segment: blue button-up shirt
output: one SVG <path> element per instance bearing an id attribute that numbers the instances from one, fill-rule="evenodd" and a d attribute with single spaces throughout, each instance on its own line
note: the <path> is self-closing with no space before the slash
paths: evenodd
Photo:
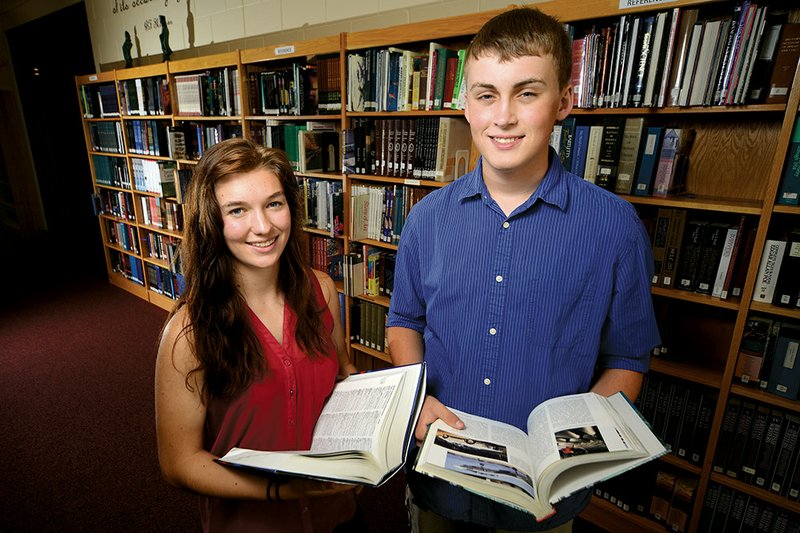
<path id="1" fill-rule="evenodd" d="M 650 292 L 653 262 L 649 238 L 632 205 L 620 198 L 565 171 L 553 151 L 549 170 L 533 195 L 508 217 L 491 197 L 482 178 L 481 165 L 444 188 L 431 193 L 411 210 L 400 240 L 388 324 L 420 331 L 424 338 L 429 392 L 449 407 L 515 425 L 524 430 L 529 412 L 542 401 L 553 397 L 588 391 L 598 369 L 611 368 L 647 372 L 650 350 L 660 343 Z M 444 506 L 428 501 L 426 505 L 451 518 L 483 522 L 473 511 L 459 507 L 481 505 L 472 498 L 470 502 L 448 495 Z M 560 512 L 559 523 L 573 517 Z M 457 489 L 445 487 L 448 494 Z"/>

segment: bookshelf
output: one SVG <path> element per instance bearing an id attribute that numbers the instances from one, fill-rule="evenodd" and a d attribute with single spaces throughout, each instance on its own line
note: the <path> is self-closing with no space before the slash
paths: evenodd
<path id="1" fill-rule="evenodd" d="M 386 262 L 397 249 L 397 234 L 365 235 L 358 233 L 358 207 L 369 204 L 362 196 L 375 195 L 374 204 L 403 196 L 410 203 L 426 192 L 448 184 L 416 175 L 407 165 L 404 171 L 381 167 L 382 156 L 375 145 L 376 156 L 352 154 L 347 132 L 353 132 L 353 147 L 365 142 L 358 135 L 379 136 L 385 123 L 398 124 L 399 131 L 442 119 L 464 120 L 461 109 L 426 110 L 424 105 L 397 111 L 354 108 L 349 57 L 394 48 L 416 54 L 429 53 L 431 41 L 453 49 L 465 48 L 471 37 L 497 10 L 284 44 L 76 77 L 76 84 L 83 107 L 101 90 L 109 98 L 109 85 L 120 112 L 101 115 L 98 109 L 82 119 L 94 186 L 101 208 L 99 218 L 110 282 L 167 310 L 175 300 L 155 290 L 151 277 L 162 272 L 179 273 L 169 255 L 151 253 L 153 241 L 168 248 L 180 241 L 180 229 L 154 225 L 144 206 L 157 200 L 180 208 L 178 201 L 138 187 L 131 179 L 139 160 L 192 172 L 198 153 L 159 155 L 132 153 L 131 126 L 144 122 L 170 131 L 191 128 L 196 136 L 218 130 L 222 136 L 243 135 L 263 142 L 302 127 L 334 132 L 340 140 L 334 151 L 341 166 L 302 171 L 296 155 L 298 179 L 315 203 L 322 195 L 339 216 L 337 222 L 312 220 L 317 211 L 309 212 L 307 228 L 310 257 L 323 267 L 338 253 L 346 257 L 339 268 L 344 279 L 337 281 L 352 355 L 361 370 L 390 366 L 392 355 L 359 337 L 363 327 L 378 335 L 391 298 L 386 292 L 352 291 L 353 280 L 346 275 L 351 261 L 369 261 L 370 254 Z M 800 101 L 800 85 L 796 74 L 787 103 L 666 107 L 614 107 L 574 108 L 572 115 L 578 124 L 595 125 L 610 117 L 643 117 L 648 125 L 693 129 L 696 133 L 685 181 L 685 194 L 662 197 L 621 194 L 637 208 L 645 219 L 656 219 L 659 208 L 677 209 L 711 220 L 734 220 L 743 216 L 754 234 L 740 295 L 726 299 L 672 287 L 654 286 L 652 291 L 657 311 L 671 320 L 661 326 L 668 352 L 653 358 L 650 374 L 713 392 L 713 410 L 702 461 L 696 464 L 672 454 L 658 463 L 697 481 L 686 531 L 703 531 L 704 497 L 711 487 L 725 487 L 798 515 L 800 504 L 712 470 L 715 451 L 720 443 L 725 409 L 730 398 L 746 399 L 789 412 L 800 413 L 800 401 L 784 399 L 738 382 L 735 371 L 746 321 L 753 312 L 800 323 L 799 310 L 751 301 L 766 239 L 800 223 L 800 208 L 775 204 L 782 172 Z M 620 9 L 618 1 L 598 0 L 578 3 L 556 0 L 535 5 L 576 28 L 576 35 L 619 19 L 623 15 L 642 15 L 675 9 L 699 9 L 700 16 L 730 12 L 735 2 L 714 0 L 679 0 L 668 4 Z M 293 71 L 294 66 L 316 68 L 316 109 L 275 110 L 264 105 L 264 81 L 270 71 Z M 230 83 L 227 103 L 208 109 L 177 106 L 178 82 L 197 74 L 216 75 Z M 610 531 L 663 531 L 664 524 L 596 497 L 583 516 Z M 169 112 L 130 113 L 121 94 L 126 83 L 137 79 L 167 79 L 172 105 Z M 119 132 L 119 140 L 96 146 L 97 131 Z M 479 154 L 469 145 L 466 156 L 469 169 L 476 164 Z M 128 181 L 114 181 L 115 172 L 127 173 Z M 795 7 L 790 15 L 794 21 L 800 16 Z M 775 0 L 769 6 L 792 6 Z"/>

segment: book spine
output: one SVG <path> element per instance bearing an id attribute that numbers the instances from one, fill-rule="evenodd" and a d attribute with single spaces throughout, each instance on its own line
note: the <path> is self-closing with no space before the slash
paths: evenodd
<path id="1" fill-rule="evenodd" d="M 753 425 L 756 409 L 756 405 L 752 402 L 743 400 L 733 436 L 730 453 L 725 466 L 725 474 L 730 477 L 734 478 L 738 478 L 742 463 L 743 456 Z"/>
<path id="2" fill-rule="evenodd" d="M 788 470 L 797 447 L 798 435 L 800 435 L 800 417 L 787 413 L 785 427 L 781 443 L 777 450 L 777 456 L 769 485 L 769 491 L 781 495 L 785 495 L 785 482 L 787 477 L 790 473 Z"/>
<path id="3" fill-rule="evenodd" d="M 631 194 L 638 164 L 640 151 L 642 143 L 642 136 L 644 129 L 644 118 L 627 118 L 625 122 L 621 144 L 616 182 L 614 190 L 618 194 Z"/>
<path id="4" fill-rule="evenodd" d="M 740 227 L 732 227 L 727 230 L 723 244 L 722 251 L 716 273 L 714 277 L 714 282 L 711 293 L 713 297 L 723 298 L 722 297 L 726 279 L 729 279 L 728 273 L 730 272 L 732 260 L 734 257 L 734 250 L 738 242 L 738 236 L 740 231 Z"/>
<path id="5" fill-rule="evenodd" d="M 709 224 L 708 221 L 700 220 L 692 220 L 686 223 L 685 235 L 681 257 L 677 272 L 677 282 L 676 287 L 685 290 L 694 290 L 696 285 L 697 275 L 702 255 L 706 231 Z"/>
<path id="6" fill-rule="evenodd" d="M 590 127 L 585 125 L 577 125 L 576 128 L 572 152 L 572 164 L 569 170 L 578 177 L 583 177 L 586 165 L 588 144 L 589 139 Z"/>
<path id="7" fill-rule="evenodd" d="M 659 197 L 666 197 L 672 188 L 672 183 L 677 155 L 680 147 L 680 140 L 681 130 L 672 128 L 665 130 L 652 187 L 652 195 Z"/>
<path id="8" fill-rule="evenodd" d="M 798 304 L 798 294 L 800 294 L 800 277 L 797 272 L 800 272 L 800 228 L 791 233 L 788 239 L 776 284 L 775 292 L 773 296 L 773 304 L 777 306 L 795 308 L 800 307 Z"/>
<path id="9" fill-rule="evenodd" d="M 732 448 L 733 442 L 742 402 L 737 397 L 730 397 L 726 406 L 718 440 L 717 448 L 712 463 L 712 471 L 719 473 L 724 473 Z"/>
<path id="10" fill-rule="evenodd" d="M 648 16 L 643 19 L 642 26 L 642 32 L 639 47 L 634 51 L 639 54 L 636 58 L 636 72 L 631 92 L 630 103 L 635 107 L 641 107 L 643 103 L 649 72 L 648 68 L 651 60 L 651 50 L 653 46 L 652 42 L 655 19 L 655 16 Z"/>
<path id="11" fill-rule="evenodd" d="M 753 301 L 768 303 L 772 303 L 778 276 L 783 258 L 787 242 L 782 240 L 770 239 L 766 241 L 756 281 L 756 285 L 753 296 Z"/>
<path id="12" fill-rule="evenodd" d="M 773 409 L 771 412 L 756 466 L 756 473 L 754 477 L 754 485 L 768 490 L 768 483 L 771 478 L 772 467 L 777 456 L 778 448 L 780 444 L 783 431 L 785 414 L 780 410 Z"/>
<path id="13" fill-rule="evenodd" d="M 702 294 L 710 294 L 714 284 L 721 257 L 726 240 L 729 225 L 724 223 L 712 223 L 708 227 L 706 232 L 702 251 L 697 270 L 695 286 L 695 291 Z"/>
<path id="14" fill-rule="evenodd" d="M 622 138 L 624 126 L 624 119 L 620 118 L 606 118 L 603 123 L 603 131 L 596 175 L 595 180 L 595 184 L 605 189 L 612 191 L 614 190 L 618 171 L 619 158 L 622 144 Z"/>
<path id="15" fill-rule="evenodd" d="M 739 469 L 739 479 L 744 482 L 751 484 L 756 473 L 756 464 L 760 447 L 766 431 L 769 418 L 769 408 L 763 405 L 756 406 L 756 408 L 747 442 L 742 453 Z"/>
<path id="16" fill-rule="evenodd" d="M 653 239 L 654 274 L 651 280 L 652 285 L 657 286 L 660 284 L 664 261 L 666 253 L 668 233 L 673 210 L 670 208 L 659 208 L 657 215 Z"/>
<path id="17" fill-rule="evenodd" d="M 642 147 L 641 161 L 639 165 L 633 190 L 633 195 L 647 196 L 651 195 L 652 191 L 653 180 L 664 131 L 662 127 L 648 127 Z"/>
<path id="18" fill-rule="evenodd" d="M 666 250 L 662 267 L 661 286 L 668 288 L 675 286 L 679 262 L 681 260 L 683 239 L 684 238 L 687 213 L 685 209 L 674 208 L 673 211 L 673 216 L 670 223 Z"/>
<path id="19" fill-rule="evenodd" d="M 746 103 L 759 103 L 766 98 L 766 89 L 770 78 L 782 28 L 782 24 L 778 23 L 768 23 L 764 30 L 762 38 L 762 43 L 758 50 L 753 66 L 751 78 L 751 83 L 748 89 Z"/>
<path id="20" fill-rule="evenodd" d="M 774 341 L 774 347 L 771 354 L 771 364 L 766 391 L 795 401 L 800 395 L 800 361 L 797 357 L 800 344 L 800 327 L 787 322 L 773 325 L 773 331 L 777 329 Z"/>

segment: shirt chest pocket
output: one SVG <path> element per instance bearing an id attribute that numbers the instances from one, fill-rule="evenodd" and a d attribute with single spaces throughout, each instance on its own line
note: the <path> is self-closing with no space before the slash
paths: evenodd
<path id="1" fill-rule="evenodd" d="M 596 330 L 597 326 L 590 311 L 596 306 L 594 288 L 585 280 L 571 280 L 563 279 L 536 279 L 530 280 L 526 291 L 528 300 L 527 331 L 529 343 L 534 346 L 551 350 L 576 349 L 591 330 Z"/>

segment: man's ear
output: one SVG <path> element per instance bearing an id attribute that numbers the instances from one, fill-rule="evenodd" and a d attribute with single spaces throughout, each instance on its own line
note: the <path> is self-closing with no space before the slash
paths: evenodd
<path id="1" fill-rule="evenodd" d="M 573 87 L 571 84 L 564 88 L 561 95 L 557 117 L 558 121 L 562 121 L 569 115 L 573 108 Z"/>

